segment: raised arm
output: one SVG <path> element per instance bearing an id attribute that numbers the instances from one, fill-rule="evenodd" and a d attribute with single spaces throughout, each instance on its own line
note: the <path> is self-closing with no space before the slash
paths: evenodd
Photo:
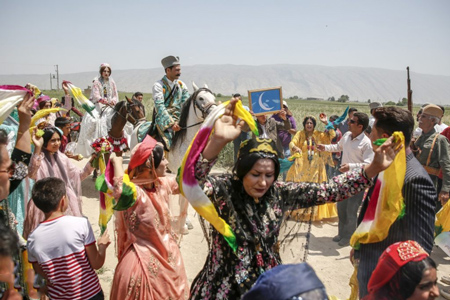
<path id="1" fill-rule="evenodd" d="M 34 98 L 27 94 L 26 95 L 21 103 L 18 108 L 19 124 L 16 145 L 15 143 L 15 148 L 22 151 L 26 153 L 31 153 L 31 138 L 29 130 L 31 121 L 31 109 L 34 102 Z"/>
<path id="2" fill-rule="evenodd" d="M 362 169 L 358 169 L 343 174 L 330 179 L 328 183 L 277 183 L 282 191 L 286 206 L 289 210 L 291 206 L 303 207 L 308 207 L 322 204 L 328 202 L 335 202 L 344 200 L 362 191 L 372 184 L 372 179 L 380 172 L 388 168 L 394 160 L 397 154 L 403 146 L 398 143 L 393 143 L 393 137 L 391 137 L 382 145 L 374 150 L 374 157 L 371 163 L 367 165 Z"/>
<path id="3" fill-rule="evenodd" d="M 232 98 L 229 105 L 226 107 L 224 115 L 219 119 L 215 122 L 214 129 L 214 133 L 202 153 L 204 159 L 211 161 L 216 158 L 227 143 L 232 141 L 240 135 L 244 121 L 237 122 L 237 120 L 232 117 L 236 102 L 240 100 L 237 98 Z"/>

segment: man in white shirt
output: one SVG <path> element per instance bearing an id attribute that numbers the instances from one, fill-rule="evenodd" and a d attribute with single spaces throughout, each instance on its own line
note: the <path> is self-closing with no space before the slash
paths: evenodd
<path id="1" fill-rule="evenodd" d="M 181 129 L 178 124 L 181 112 L 181 108 L 183 104 L 190 96 L 187 87 L 179 78 L 181 74 L 181 69 L 179 57 L 171 56 L 166 56 L 161 62 L 164 68 L 166 75 L 154 84 L 152 91 L 154 102 L 154 106 L 152 122 L 153 122 L 149 134 L 158 141 L 163 143 L 166 151 L 169 151 L 174 133 L 175 132 Z"/>
<path id="2" fill-rule="evenodd" d="M 348 123 L 349 131 L 345 133 L 340 141 L 336 144 L 324 145 L 320 143 L 317 147 L 318 151 L 338 152 L 342 151 L 342 160 L 339 172 L 346 172 L 353 169 L 362 167 L 370 163 L 373 158 L 373 153 L 370 139 L 366 136 L 364 132 L 368 126 L 369 120 L 367 114 L 360 112 L 354 112 Z M 338 235 L 333 238 L 333 241 L 338 242 L 340 246 L 345 246 L 349 245 L 350 238 L 356 228 L 357 220 L 357 212 L 363 198 L 364 194 L 363 192 L 345 200 L 337 203 L 338 214 L 339 218 L 338 231 Z"/>

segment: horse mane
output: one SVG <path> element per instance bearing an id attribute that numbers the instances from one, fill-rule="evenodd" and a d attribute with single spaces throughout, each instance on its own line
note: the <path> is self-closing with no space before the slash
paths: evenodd
<path id="1" fill-rule="evenodd" d="M 130 100 L 134 103 L 133 104 L 137 106 L 143 111 L 145 117 L 146 114 L 145 107 L 139 100 L 138 100 L 134 98 L 133 98 Z"/>
<path id="2" fill-rule="evenodd" d="M 181 128 L 182 129 L 177 132 L 175 132 L 174 137 L 173 135 L 171 149 L 174 149 L 177 144 L 184 142 L 186 135 L 187 130 L 186 129 L 188 117 L 189 115 L 190 107 L 197 97 L 200 92 L 205 91 L 210 92 L 212 95 L 212 92 L 207 88 L 202 87 L 196 90 L 183 104 L 178 124 Z"/>
<path id="3" fill-rule="evenodd" d="M 111 119 L 111 123 L 113 124 L 117 118 L 118 117 L 118 113 L 122 108 L 123 110 L 123 107 L 126 103 L 126 101 L 120 101 L 115 104 L 114 109 L 115 112 Z"/>

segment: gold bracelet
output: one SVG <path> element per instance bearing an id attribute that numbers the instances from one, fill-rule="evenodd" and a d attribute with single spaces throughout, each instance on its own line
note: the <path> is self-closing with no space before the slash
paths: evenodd
<path id="1" fill-rule="evenodd" d="M 18 131 L 17 135 L 23 135 L 23 132 Z"/>

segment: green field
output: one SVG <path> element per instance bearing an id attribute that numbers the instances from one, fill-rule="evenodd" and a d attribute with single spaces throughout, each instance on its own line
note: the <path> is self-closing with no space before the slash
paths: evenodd
<path id="1" fill-rule="evenodd" d="M 330 116 L 334 114 L 341 115 L 347 106 L 354 107 L 360 111 L 369 114 L 369 107 L 368 103 L 356 102 L 350 102 L 344 103 L 338 102 L 296 99 L 286 99 L 287 103 L 297 122 L 297 128 L 301 130 L 303 118 L 308 115 L 312 115 L 319 119 L 319 114 L 323 112 Z M 222 152 L 219 158 L 218 165 L 222 167 L 231 168 L 233 163 L 233 148 L 230 143 Z M 146 108 L 147 115 L 147 119 L 150 120 L 153 107 L 153 101 L 150 93 L 144 93 L 144 98 L 143 102 Z M 50 91 L 46 90 L 42 92 L 51 97 L 60 98 L 64 95 L 64 91 Z M 446 107 L 447 112 L 443 119 L 443 123 L 450 124 L 450 107 Z M 119 92 L 119 99 L 125 99 L 125 95 L 131 99 L 132 93 Z M 223 96 L 221 97 L 217 97 L 216 100 L 224 102 L 230 99 L 230 97 Z M 421 106 L 419 105 L 413 107 L 414 117 L 417 113 Z M 324 126 L 321 122 L 317 122 L 317 129 L 323 130 Z M 248 98 L 244 96 L 243 101 L 244 104 L 248 105 Z"/>

